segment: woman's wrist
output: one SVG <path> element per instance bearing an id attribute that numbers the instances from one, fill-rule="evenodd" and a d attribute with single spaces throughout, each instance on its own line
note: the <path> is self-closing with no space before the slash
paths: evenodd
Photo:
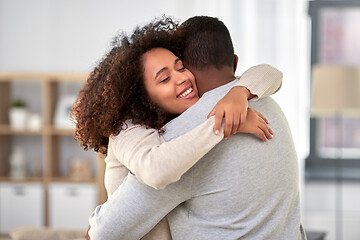
<path id="1" fill-rule="evenodd" d="M 252 94 L 249 89 L 244 86 L 236 86 L 232 88 L 231 91 L 234 90 L 232 91 L 236 92 L 236 94 L 245 96 L 247 100 L 248 99 L 249 100 L 255 97 L 257 96 L 253 94 Z"/>

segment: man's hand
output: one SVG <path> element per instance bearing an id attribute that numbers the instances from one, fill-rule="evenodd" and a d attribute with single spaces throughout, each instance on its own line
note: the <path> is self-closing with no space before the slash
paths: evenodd
<path id="1" fill-rule="evenodd" d="M 224 139 L 228 138 L 231 134 L 235 134 L 240 126 L 246 121 L 248 105 L 248 99 L 251 99 L 253 96 L 247 88 L 241 86 L 237 86 L 232 88 L 215 106 L 209 114 L 208 117 L 215 115 L 215 122 L 214 131 L 216 135 L 220 133 L 223 117 L 225 121 L 224 128 Z"/>
<path id="2" fill-rule="evenodd" d="M 238 133 L 247 133 L 254 134 L 260 137 L 265 143 L 269 140 L 267 139 L 272 139 L 273 137 L 274 132 L 272 131 L 268 125 L 268 120 L 260 113 L 250 108 L 248 108 L 246 121 L 242 124 L 241 125 L 237 130 Z"/>

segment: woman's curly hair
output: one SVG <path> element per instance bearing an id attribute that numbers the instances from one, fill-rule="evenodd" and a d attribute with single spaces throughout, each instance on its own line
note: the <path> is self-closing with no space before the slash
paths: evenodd
<path id="1" fill-rule="evenodd" d="M 163 16 L 161 19 L 157 19 L 142 27 L 137 27 L 131 36 L 127 36 L 123 33 L 115 37 L 112 43 L 112 48 L 99 63 L 90 74 L 85 85 L 79 93 L 76 101 L 73 105 L 71 112 L 71 116 L 76 124 L 75 137 L 84 148 L 86 150 L 92 147 L 95 151 L 106 154 L 110 135 L 117 135 L 119 132 L 127 127 L 125 121 L 131 119 L 134 124 L 139 124 L 159 130 L 169 120 L 169 116 L 150 100 L 144 85 L 143 74 L 142 55 L 153 48 L 159 47 L 168 49 L 180 58 L 183 45 L 183 40 L 184 34 L 183 30 L 179 28 L 178 23 L 167 17 Z"/>

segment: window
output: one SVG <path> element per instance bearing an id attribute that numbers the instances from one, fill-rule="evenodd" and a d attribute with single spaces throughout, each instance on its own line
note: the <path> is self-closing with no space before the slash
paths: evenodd
<path id="1" fill-rule="evenodd" d="M 309 14 L 312 20 L 311 39 L 311 65 L 320 64 L 325 64 L 353 66 L 360 66 L 360 24 L 360 1 L 329 1 L 319 0 L 309 2 Z M 314 178 L 331 179 L 337 177 L 335 168 L 341 167 L 341 172 L 340 177 L 344 179 L 360 179 L 360 115 L 357 115 L 338 118 L 332 117 L 310 118 L 310 152 L 309 156 L 306 160 L 306 178 Z M 340 165 L 336 160 L 341 158 Z"/>

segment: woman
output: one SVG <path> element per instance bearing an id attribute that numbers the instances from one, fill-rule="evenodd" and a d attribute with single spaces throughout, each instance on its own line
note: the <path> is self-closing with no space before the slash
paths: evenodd
<path id="1" fill-rule="evenodd" d="M 214 118 L 210 119 L 186 135 L 165 143 L 159 134 L 165 123 L 191 106 L 199 99 L 197 92 L 194 76 L 183 65 L 180 59 L 174 55 L 181 56 L 182 43 L 182 32 L 177 30 L 177 25 L 168 19 L 164 19 L 150 24 L 142 28 L 138 28 L 130 38 L 123 36 L 114 42 L 114 47 L 106 57 L 91 74 L 87 83 L 79 94 L 78 100 L 74 105 L 72 114 L 77 122 L 76 136 L 79 141 L 86 149 L 90 147 L 102 153 L 107 153 L 106 162 L 107 162 L 105 182 L 109 197 L 122 182 L 129 170 L 143 183 L 156 188 L 163 188 L 168 184 L 177 180 L 205 154 L 223 138 L 223 131 L 217 135 L 213 134 Z M 271 138 L 270 130 L 267 126 L 262 116 L 250 110 L 247 120 L 237 131 L 260 134 L 259 129 L 269 138 Z M 163 86 L 161 91 L 154 92 L 154 86 Z M 165 233 L 170 234 L 166 228 L 166 222 L 162 221 Z M 123 138 L 124 134 L 128 137 L 130 132 L 131 138 Z"/>

